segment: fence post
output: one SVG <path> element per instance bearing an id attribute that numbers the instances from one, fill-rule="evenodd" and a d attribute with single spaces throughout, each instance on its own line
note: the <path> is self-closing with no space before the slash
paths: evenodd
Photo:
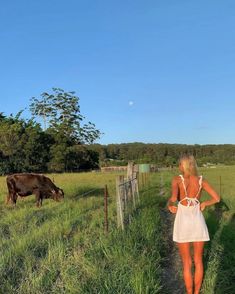
<path id="1" fill-rule="evenodd" d="M 105 233 L 108 233 L 108 192 L 107 185 L 105 185 L 104 190 L 104 229 Z"/>
<path id="2" fill-rule="evenodd" d="M 135 194 L 134 184 L 134 180 L 133 178 L 130 182 L 130 188 L 131 198 L 133 202 L 133 206 L 135 210 L 136 207 Z"/>
<path id="3" fill-rule="evenodd" d="M 133 178 L 134 164 L 134 162 L 133 161 L 129 161 L 128 163 L 127 170 L 127 178 L 128 180 Z"/>
<path id="4" fill-rule="evenodd" d="M 140 202 L 139 189 L 139 174 L 137 171 L 136 175 L 135 186 L 136 187 L 135 190 L 137 195 L 138 203 Z"/>
<path id="5" fill-rule="evenodd" d="M 124 176 L 120 176 L 116 177 L 116 193 L 117 215 L 117 226 L 122 228 L 124 231 L 125 224 L 127 224 L 131 222 L 132 213 L 136 208 L 136 204 L 140 202 L 138 183 L 138 175 L 137 173 L 132 175 L 132 178 L 129 178 L 125 179 Z"/>
<path id="6" fill-rule="evenodd" d="M 117 226 L 120 227 L 120 225 L 123 231 L 124 229 L 124 220 L 123 209 L 123 205 L 122 201 L 123 195 L 121 195 L 120 190 L 120 183 L 122 182 L 123 176 L 118 176 L 116 179 L 116 194 L 117 212 Z"/>

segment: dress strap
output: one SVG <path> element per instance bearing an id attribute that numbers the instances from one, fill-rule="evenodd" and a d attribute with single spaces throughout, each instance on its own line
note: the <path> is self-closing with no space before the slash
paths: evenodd
<path id="1" fill-rule="evenodd" d="M 183 187 L 184 187 L 185 195 L 185 199 L 187 196 L 187 192 L 184 180 L 184 177 L 181 175 L 179 175 L 182 181 Z"/>
<path id="2" fill-rule="evenodd" d="M 196 198 L 197 198 L 202 188 L 202 174 L 199 178 L 199 188 L 197 193 L 195 197 Z"/>

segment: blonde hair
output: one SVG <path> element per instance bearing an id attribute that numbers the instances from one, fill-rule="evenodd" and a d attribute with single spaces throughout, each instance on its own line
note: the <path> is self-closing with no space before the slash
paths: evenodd
<path id="1" fill-rule="evenodd" d="M 198 174 L 198 169 L 196 161 L 193 155 L 191 155 L 185 154 L 181 156 L 179 160 L 179 163 L 182 164 L 184 172 L 185 173 L 189 175 L 193 175 L 197 176 Z"/>

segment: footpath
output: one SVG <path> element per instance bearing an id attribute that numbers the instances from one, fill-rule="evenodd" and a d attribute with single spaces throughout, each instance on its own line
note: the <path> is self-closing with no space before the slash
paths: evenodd
<path id="1" fill-rule="evenodd" d="M 182 267 L 180 258 L 176 244 L 173 242 L 172 238 L 174 215 L 170 214 L 166 208 L 166 207 L 161 207 L 160 212 L 162 227 L 162 231 L 164 235 L 164 242 L 163 246 L 165 246 L 164 250 L 165 254 L 164 260 L 162 266 L 162 278 L 163 288 L 161 293 L 170 294 L 184 294 L 185 290 L 184 283 L 182 275 Z M 164 189 L 163 180 L 161 177 L 160 190 L 160 195 L 163 196 L 165 192 Z"/>

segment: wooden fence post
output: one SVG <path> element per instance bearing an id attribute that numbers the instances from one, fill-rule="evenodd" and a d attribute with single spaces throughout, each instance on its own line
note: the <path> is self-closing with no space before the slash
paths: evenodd
<path id="1" fill-rule="evenodd" d="M 122 228 L 123 231 L 124 229 L 124 222 L 123 207 L 123 203 L 122 196 L 120 192 L 120 185 L 122 182 L 123 177 L 121 176 L 120 176 L 116 178 L 116 194 L 117 210 L 117 226 Z"/>
<path id="2" fill-rule="evenodd" d="M 136 175 L 135 186 L 136 184 L 135 190 L 137 195 L 138 203 L 140 202 L 139 191 L 139 174 L 137 171 Z"/>
<path id="3" fill-rule="evenodd" d="M 139 203 L 139 196 L 138 179 L 138 175 L 136 174 L 131 178 L 129 178 L 125 179 L 124 176 L 118 176 L 116 179 L 116 192 L 117 214 L 117 226 L 122 228 L 123 230 L 125 225 L 126 224 L 131 222 L 132 213 L 136 208 L 136 204 L 138 200 Z"/>
<path id="4" fill-rule="evenodd" d="M 130 188 L 131 196 L 133 203 L 134 210 L 136 208 L 135 193 L 134 183 L 135 185 L 134 181 L 136 180 L 132 179 L 132 181 L 130 183 Z"/>
<path id="5" fill-rule="evenodd" d="M 129 180 L 133 178 L 134 166 L 134 162 L 133 161 L 129 161 L 127 167 L 127 179 Z"/>

